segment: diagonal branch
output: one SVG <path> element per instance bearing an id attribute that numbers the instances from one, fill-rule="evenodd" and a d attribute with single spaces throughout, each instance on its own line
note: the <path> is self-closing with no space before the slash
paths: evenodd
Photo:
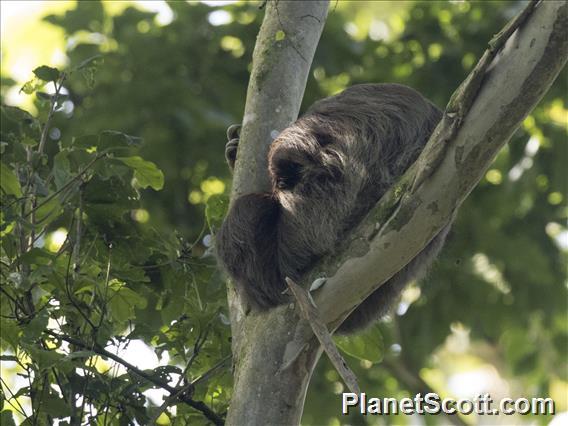
<path id="1" fill-rule="evenodd" d="M 127 368 L 128 371 L 149 382 L 168 391 L 172 396 L 174 395 L 181 401 L 187 404 L 193 408 L 203 413 L 205 417 L 218 426 L 224 425 L 224 421 L 218 414 L 214 412 L 202 401 L 196 401 L 187 396 L 187 392 L 190 386 L 182 386 L 177 388 L 170 385 L 166 382 L 153 375 L 141 370 L 118 356 L 107 350 L 97 344 L 88 344 L 80 340 L 64 335 L 52 331 L 48 329 L 43 332 L 52 337 L 69 343 L 76 346 L 96 353 L 101 356 L 111 359 Z"/>
<path id="2" fill-rule="evenodd" d="M 361 393 L 357 378 L 353 372 L 348 366 L 344 359 L 339 352 L 325 324 L 321 319 L 318 311 L 308 291 L 301 287 L 292 280 L 287 277 L 286 282 L 300 308 L 301 313 L 304 319 L 308 321 L 313 331 L 322 347 L 327 354 L 331 362 L 344 381 L 350 391 L 357 394 Z M 287 368 L 290 364 L 282 366 L 282 369 Z"/>
<path id="3" fill-rule="evenodd" d="M 502 147 L 546 92 L 566 63 L 568 56 L 568 5 L 564 2 L 532 2 L 513 23 L 519 28 L 509 27 L 491 41 L 489 51 L 474 70 L 476 77 L 467 79 L 453 97 L 441 121 L 419 159 L 394 187 L 371 211 L 363 222 L 351 235 L 339 254 L 321 263 L 303 282 L 308 283 L 325 276 L 328 282 L 313 296 L 322 315 L 332 330 L 336 328 L 356 306 L 418 254 L 453 216 L 463 201 L 479 181 Z"/>

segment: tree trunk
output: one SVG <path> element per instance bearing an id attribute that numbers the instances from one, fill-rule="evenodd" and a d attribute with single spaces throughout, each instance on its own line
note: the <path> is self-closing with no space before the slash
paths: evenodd
<path id="1" fill-rule="evenodd" d="M 543 96 L 565 64 L 568 57 L 568 7 L 566 2 L 547 2 L 531 3 L 524 12 L 491 41 L 490 47 L 478 65 L 453 96 L 442 120 L 419 159 L 388 194 L 384 196 L 349 238 L 342 250 L 319 264 L 303 281 L 304 287 L 320 276 L 327 278 L 325 285 L 313 294 L 321 316 L 333 331 L 357 305 L 411 260 L 450 219 L 521 122 Z M 296 118 L 310 65 L 327 14 L 327 2 L 281 2 L 269 2 L 255 49 L 233 187 L 233 196 L 268 189 L 266 155 L 272 130 L 281 130 Z M 307 386 L 321 351 L 309 325 L 300 316 L 294 304 L 279 307 L 263 313 L 245 312 L 234 290 L 228 289 L 233 336 L 233 351 L 235 374 L 234 393 L 227 420 L 230 425 L 293 425 L 300 423 Z"/>
<path id="2" fill-rule="evenodd" d="M 264 21 L 260 30 L 253 55 L 253 67 L 247 93 L 247 98 L 232 190 L 232 199 L 242 194 L 266 191 L 270 188 L 267 171 L 267 152 L 274 135 L 285 128 L 297 118 L 312 60 L 327 16 L 328 1 L 280 1 L 267 2 Z M 233 396 L 226 424 L 239 426 L 244 425 L 300 424 L 307 387 L 314 367 L 320 355 L 319 345 L 313 344 L 286 370 L 280 371 L 299 319 L 294 310 L 286 307 L 280 307 L 269 312 L 246 315 L 235 291 L 229 287 L 229 302 L 233 340 L 234 384 Z"/>

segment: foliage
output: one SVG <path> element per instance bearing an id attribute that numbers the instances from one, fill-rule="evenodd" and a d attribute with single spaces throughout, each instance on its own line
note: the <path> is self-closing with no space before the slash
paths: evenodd
<path id="1" fill-rule="evenodd" d="M 178 405 L 178 421 L 194 419 L 200 413 L 193 409 L 205 395 L 217 392 L 216 408 L 224 410 L 227 399 L 227 375 L 214 376 L 209 382 L 199 378 L 211 369 L 218 370 L 228 353 L 228 327 L 224 318 L 224 288 L 209 257 L 197 257 L 192 252 L 194 245 L 174 234 L 141 227 L 136 220 L 141 214 L 140 199 L 143 188 L 162 189 L 165 177 L 154 163 L 138 156 L 140 139 L 118 131 L 103 131 L 97 134 L 78 135 L 53 143 L 59 130 L 51 125 L 53 116 L 64 114 L 66 97 L 60 94 L 84 65 L 63 72 L 45 65 L 34 69 L 35 79 L 23 88 L 37 97 L 41 120 L 16 107 L 2 106 L 2 195 L 2 331 L 3 361 L 14 361 L 26 384 L 15 394 L 5 385 L 7 403 L 25 418 L 24 424 L 53 424 L 54 419 L 70 418 L 70 424 L 78 424 L 85 418 L 92 424 L 147 424 L 158 418 L 170 405 Z M 166 351 L 171 359 L 169 364 L 142 372 L 114 354 L 137 339 L 153 344 L 157 357 Z M 171 395 L 162 407 L 147 400 L 144 390 L 163 387 Z M 29 397 L 32 411 L 25 410 L 16 400 L 19 395 Z M 53 95 L 36 91 L 47 83 L 54 85 Z M 197 420 L 205 423 L 202 412 Z M 4 411 L 7 423 L 11 415 Z"/>
<path id="2" fill-rule="evenodd" d="M 93 424 L 146 424 L 161 411 L 176 424 L 207 422 L 199 400 L 220 415 L 225 411 L 232 390 L 227 363 L 219 365 L 230 353 L 224 285 L 209 255 L 211 236 L 226 209 L 230 178 L 222 157 L 225 127 L 241 120 L 253 47 L 263 14 L 256 4 L 243 3 L 213 8 L 201 3 L 170 2 L 173 20 L 164 26 L 156 23 L 155 14 L 130 7 L 111 17 L 99 1 L 78 2 L 66 14 L 44 18 L 66 32 L 68 68 L 38 67 L 22 90 L 34 97 L 35 115 L 3 105 L 1 145 L 2 232 L 2 366 L 11 365 L 26 380 L 13 397 L 3 383 L 2 425 L 19 408 L 17 401 L 31 401 L 35 411 L 28 421 L 49 424 L 54 418 L 88 416 Z M 554 396 L 561 412 L 566 395 L 555 391 L 567 382 L 566 252 L 559 243 L 567 214 L 565 75 L 527 119 L 462 208 L 445 251 L 421 287 L 411 286 L 396 314 L 369 331 L 370 337 L 340 342 L 366 393 L 392 397 L 410 396 L 416 391 L 408 376 L 420 379 L 444 395 L 455 391 L 447 382 L 457 371 L 471 371 L 488 364 L 510 385 L 510 396 Z M 518 2 L 341 2 L 332 8 L 319 45 L 304 99 L 304 107 L 349 85 L 364 82 L 397 82 L 413 86 L 442 107 L 481 55 L 489 39 L 523 6 Z M 324 358 L 310 383 L 303 424 L 370 424 L 374 419 L 353 415 L 339 421 L 341 381 Z M 100 353 L 106 348 L 111 354 L 142 339 L 163 361 L 144 378 Z M 171 376 L 173 385 L 196 384 L 182 399 L 167 401 L 177 412 L 160 410 L 147 391 Z M 211 12 L 226 12 L 226 23 L 214 26 Z M 384 418 L 385 423 L 405 424 L 408 418 Z M 2 76 L 2 97 L 13 82 Z M 445 420 L 427 417 L 429 425 Z"/>

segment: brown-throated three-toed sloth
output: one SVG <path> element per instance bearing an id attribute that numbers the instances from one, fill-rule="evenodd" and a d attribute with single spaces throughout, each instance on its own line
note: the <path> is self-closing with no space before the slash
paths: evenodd
<path id="1" fill-rule="evenodd" d="M 318 101 L 299 119 L 279 134 L 272 144 L 268 156 L 272 192 L 247 194 L 236 199 L 216 237 L 216 250 L 221 263 L 234 281 L 238 291 L 254 308 L 267 308 L 287 301 L 285 276 L 297 281 L 322 256 L 333 251 L 338 244 L 417 158 L 442 115 L 438 108 L 413 89 L 398 84 L 364 84 L 350 87 L 338 95 Z M 408 282 L 425 270 L 440 250 L 448 230 L 449 224 L 411 262 L 362 302 L 340 327 L 339 332 L 350 332 L 361 328 L 385 314 Z M 234 165 L 238 139 L 228 142 L 226 153 L 230 166 Z M 229 129 L 229 139 L 236 135 Z"/>

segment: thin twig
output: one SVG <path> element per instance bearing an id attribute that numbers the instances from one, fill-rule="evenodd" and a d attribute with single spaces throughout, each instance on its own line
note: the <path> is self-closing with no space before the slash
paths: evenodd
<path id="1" fill-rule="evenodd" d="M 232 355 L 228 355 L 212 367 L 207 371 L 202 374 L 191 382 L 191 386 L 195 386 L 203 382 L 205 382 L 212 376 L 217 373 L 218 370 L 225 366 L 228 361 L 232 359 Z"/>
<path id="2" fill-rule="evenodd" d="M 0 380 L 3 385 L 6 389 L 10 395 L 11 397 L 10 399 L 13 399 L 19 408 L 19 409 L 12 404 L 9 399 L 4 399 L 17 411 L 23 416 L 27 419 L 28 417 L 24 409 L 17 399 L 14 394 L 9 387 L 2 377 L 0 377 Z"/>
<path id="3" fill-rule="evenodd" d="M 45 145 L 47 138 L 48 129 L 55 111 L 58 99 L 63 82 L 65 78 L 65 74 L 63 72 L 60 79 L 59 85 L 54 81 L 55 92 L 50 101 L 50 107 L 46 121 L 42 131 L 38 148 L 38 153 L 41 154 L 43 153 Z"/>
<path id="4" fill-rule="evenodd" d="M 58 190 L 53 193 L 45 199 L 38 205 L 30 211 L 22 216 L 24 218 L 28 216 L 36 211 L 50 201 L 55 197 L 68 188 L 68 187 L 81 178 L 93 164 L 106 154 L 98 154 L 92 161 L 86 165 L 84 169 L 66 183 Z"/>
<path id="5" fill-rule="evenodd" d="M 348 366 L 343 357 L 342 357 L 333 341 L 331 335 L 322 319 L 316 306 L 308 291 L 301 287 L 288 277 L 284 279 L 298 303 L 303 318 L 308 321 L 315 335 L 335 368 L 347 386 L 353 393 L 359 394 L 361 393 L 356 376 Z"/>
<path id="6" fill-rule="evenodd" d="M 144 371 L 139 369 L 133 365 L 95 343 L 91 346 L 77 339 L 51 331 L 47 329 L 43 332 L 57 339 L 62 340 L 79 347 L 89 350 L 91 350 L 101 356 L 111 359 L 127 368 L 131 372 L 143 379 L 166 390 L 171 394 L 178 393 L 180 389 L 173 387 L 166 382 Z M 178 399 L 195 409 L 202 412 L 205 417 L 212 421 L 215 425 L 220 426 L 224 425 L 224 420 L 216 413 L 211 410 L 206 404 L 201 401 L 196 401 L 186 396 L 183 393 L 178 396 Z"/>
<path id="7" fill-rule="evenodd" d="M 103 303 L 101 303 L 101 316 L 99 322 L 99 329 L 102 325 L 107 311 L 106 307 L 108 303 L 108 294 L 110 274 L 111 268 L 111 264 L 112 244 L 109 244 L 108 259 L 104 287 L 104 296 L 102 297 Z"/>
<path id="8" fill-rule="evenodd" d="M 68 298 L 75 308 L 92 328 L 93 330 L 97 330 L 97 326 L 91 321 L 87 314 L 85 314 L 75 299 L 71 291 L 70 282 L 70 272 L 72 257 L 72 253 L 70 253 L 67 265 L 65 281 L 65 287 Z"/>

